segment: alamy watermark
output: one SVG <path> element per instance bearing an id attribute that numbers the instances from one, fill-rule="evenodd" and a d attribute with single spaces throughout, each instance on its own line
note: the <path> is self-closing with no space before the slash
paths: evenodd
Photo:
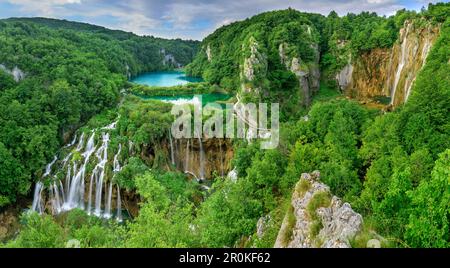
<path id="1" fill-rule="evenodd" d="M 261 149 L 274 149 L 278 147 L 279 141 L 279 103 L 271 103 L 270 106 L 266 103 L 242 103 L 238 100 L 237 104 L 227 104 L 223 106 L 217 103 L 209 103 L 203 107 L 202 102 L 202 95 L 194 96 L 195 101 L 193 114 L 191 108 L 191 104 L 174 104 L 170 113 L 176 117 L 171 127 L 171 133 L 174 139 L 191 138 L 200 138 L 208 139 L 213 138 L 226 139 L 245 139 L 249 141 L 258 139 L 261 140 Z M 270 116 L 270 127 L 268 124 L 268 118 Z M 203 121 L 203 117 L 208 118 Z"/>

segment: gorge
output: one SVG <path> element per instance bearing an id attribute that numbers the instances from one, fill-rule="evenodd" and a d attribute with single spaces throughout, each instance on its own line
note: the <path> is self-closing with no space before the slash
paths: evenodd
<path id="1" fill-rule="evenodd" d="M 326 16 L 289 9 L 265 12 L 221 27 L 199 42 L 179 39 L 169 40 L 107 29 L 93 25 L 41 18 L 0 20 L 0 211 L 0 247 L 71 247 L 74 243 L 82 247 L 203 247 L 222 248 L 313 247 L 449 247 L 450 193 L 449 189 L 450 143 L 450 4 L 438 2 L 419 12 L 402 10 L 388 17 L 368 12 L 338 16 L 335 11 Z M 244 121 L 247 128 L 243 139 L 209 138 L 203 135 L 177 139 L 172 134 L 175 115 L 171 113 L 174 104 L 185 104 L 191 114 L 209 103 L 230 108 L 232 117 L 246 117 L 235 108 L 242 103 L 278 104 L 279 110 L 279 143 L 274 148 L 262 149 L 262 137 L 251 138 L 252 121 Z M 201 114 L 203 121 L 211 115 Z"/>

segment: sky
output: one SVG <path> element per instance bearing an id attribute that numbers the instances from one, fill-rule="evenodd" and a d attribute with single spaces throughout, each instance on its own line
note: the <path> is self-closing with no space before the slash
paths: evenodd
<path id="1" fill-rule="evenodd" d="M 126 1 L 120 0 L 0 0 L 0 18 L 19 17 L 45 17 L 78 21 L 131 32 L 141 35 L 151 35 L 166 38 L 177 38 L 201 40 L 217 28 L 234 21 L 244 19 L 265 11 L 285 9 L 290 7 L 301 11 L 319 13 L 326 15 L 333 9 L 340 15 L 344 15 L 350 12 L 357 13 L 364 11 L 372 11 L 382 15 L 391 15 L 400 9 L 418 10 L 422 7 L 428 5 L 429 0 L 298 0 L 130 0 Z"/>

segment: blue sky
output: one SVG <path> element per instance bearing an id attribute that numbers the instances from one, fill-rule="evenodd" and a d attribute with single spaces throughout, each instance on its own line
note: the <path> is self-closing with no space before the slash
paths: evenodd
<path id="1" fill-rule="evenodd" d="M 429 2 L 437 2 L 425 0 L 297 0 L 130 0 L 126 1 L 116 0 L 0 0 L 0 18 L 17 17 L 47 17 L 79 21 L 104 26 L 109 28 L 129 31 L 142 35 L 152 35 L 166 38 L 201 39 L 219 27 L 234 21 L 243 19 L 262 12 L 271 10 L 284 9 L 291 7 L 302 11 L 320 13 L 325 15 L 334 10 L 343 16 L 349 12 L 358 13 L 362 11 L 373 11 L 383 15 L 393 15 L 395 11 L 403 8 L 418 10 L 423 6 L 427 6 Z"/>

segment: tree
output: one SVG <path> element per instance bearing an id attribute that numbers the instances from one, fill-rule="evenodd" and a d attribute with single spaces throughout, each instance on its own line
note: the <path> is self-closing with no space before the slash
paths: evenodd
<path id="1" fill-rule="evenodd" d="M 405 238 L 410 247 L 439 247 L 446 248 L 450 246 L 450 164 L 450 149 L 448 149 L 439 155 L 439 159 L 436 162 L 432 174 L 431 180 L 427 181 L 425 180 L 421 181 L 419 187 L 409 196 L 412 200 L 412 205 L 413 209 L 406 229 Z"/>

